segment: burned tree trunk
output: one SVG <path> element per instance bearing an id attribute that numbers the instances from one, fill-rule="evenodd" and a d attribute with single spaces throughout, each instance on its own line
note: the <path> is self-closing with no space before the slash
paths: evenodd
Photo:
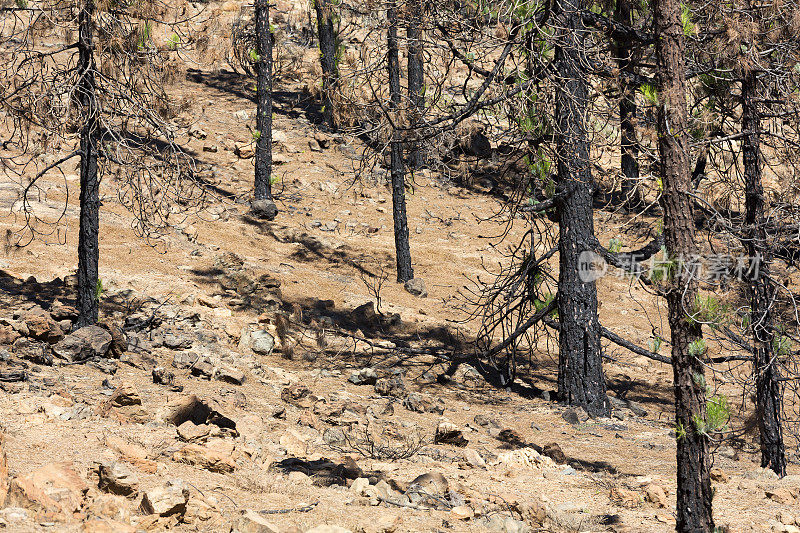
<path id="1" fill-rule="evenodd" d="M 580 67 L 587 32 L 582 23 L 578 0 L 559 0 L 555 5 L 562 30 L 555 53 L 556 72 L 559 77 L 556 84 L 556 122 L 557 184 L 560 268 L 558 286 L 558 309 L 560 318 L 558 391 L 560 399 L 572 405 L 581 405 L 591 416 L 608 416 L 610 412 L 602 366 L 599 320 L 597 310 L 597 293 L 595 280 L 583 270 L 581 263 L 586 261 L 586 253 L 591 250 L 594 234 L 592 197 L 593 187 L 589 158 L 589 144 L 586 126 L 588 99 L 587 77 Z"/>
<path id="2" fill-rule="evenodd" d="M 271 183 L 272 153 L 272 36 L 270 31 L 269 14 L 269 0 L 256 0 L 255 6 L 256 58 L 255 66 L 256 74 L 257 107 L 254 194 L 254 199 L 272 201 Z"/>
<path id="3" fill-rule="evenodd" d="M 408 89 L 411 108 L 410 114 L 412 122 L 412 126 L 418 124 L 424 107 L 424 50 L 422 25 L 423 21 L 423 2 L 419 0 L 412 0 L 409 4 L 409 12 L 407 29 L 408 45 Z M 425 163 L 425 155 L 420 142 L 412 142 L 409 147 L 409 166 L 414 169 L 421 168 Z"/>
<path id="4" fill-rule="evenodd" d="M 314 4 L 316 13 L 322 73 L 322 111 L 325 125 L 333 132 L 336 128 L 333 106 L 331 97 L 338 85 L 337 44 L 337 38 L 334 23 L 333 7 L 330 0 L 315 0 Z"/>
<path id="5" fill-rule="evenodd" d="M 78 98 L 83 111 L 83 122 L 80 134 L 80 212 L 78 254 L 78 295 L 77 299 L 79 315 L 76 325 L 78 327 L 95 324 L 99 316 L 99 210 L 100 206 L 99 189 L 100 180 L 99 176 L 98 157 L 100 127 L 96 85 L 93 34 L 94 0 L 85 0 L 81 6 L 78 16 L 79 32 L 78 51 L 79 49 L 78 70 L 80 79 L 77 91 Z"/>
<path id="6" fill-rule="evenodd" d="M 665 246 L 674 268 L 670 269 L 667 289 L 668 319 L 671 331 L 673 377 L 676 411 L 677 458 L 677 531 L 710 532 L 714 529 L 712 513 L 712 492 L 710 480 L 710 459 L 706 426 L 706 387 L 703 364 L 699 358 L 704 346 L 700 324 L 687 316 L 695 308 L 698 294 L 698 282 L 691 268 L 686 268 L 687 263 L 697 251 L 690 193 L 690 172 L 688 147 L 684 36 L 681 21 L 681 3 L 677 0 L 656 0 L 654 6 L 654 22 L 658 87 L 658 116 L 657 120 L 658 142 L 663 189 L 662 202 Z"/>
<path id="7" fill-rule="evenodd" d="M 628 82 L 625 76 L 620 76 L 620 95 L 619 110 L 621 134 L 621 167 L 622 179 L 621 190 L 623 204 L 629 209 L 635 210 L 640 206 L 641 200 L 637 185 L 639 181 L 638 144 L 636 129 L 636 116 L 637 110 L 635 86 Z M 618 36 L 615 42 L 615 54 L 620 72 L 634 74 L 634 62 L 635 44 L 629 36 Z M 631 11 L 630 0 L 619 0 L 615 14 L 617 21 L 627 25 L 631 24 Z"/>
<path id="8" fill-rule="evenodd" d="M 392 117 L 392 139 L 390 143 L 390 167 L 392 190 L 394 231 L 398 282 L 405 282 L 413 278 L 413 269 L 411 263 L 409 236 L 406 211 L 403 149 L 401 133 L 397 128 L 396 120 L 398 119 L 396 115 Z M 399 54 L 397 34 L 397 4 L 392 0 L 387 11 L 389 24 L 388 31 L 388 67 L 391 109 L 395 110 L 399 108 L 401 100 L 400 71 Z"/>
<path id="9" fill-rule="evenodd" d="M 767 238 L 760 156 L 760 114 L 757 105 L 757 73 L 751 70 L 744 75 L 741 87 L 743 143 L 742 148 L 744 167 L 746 223 L 748 230 L 745 235 L 745 245 L 748 255 L 754 263 L 751 278 L 747 280 L 750 305 L 750 321 L 753 339 L 757 418 L 759 426 L 762 467 L 768 467 L 781 477 L 786 476 L 786 462 L 781 421 L 782 391 L 774 346 L 774 333 L 771 309 L 774 293 L 769 274 L 771 258 L 767 245 Z"/>

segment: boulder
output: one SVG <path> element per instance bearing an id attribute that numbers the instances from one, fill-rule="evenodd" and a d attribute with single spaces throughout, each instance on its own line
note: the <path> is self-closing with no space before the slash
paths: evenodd
<path id="1" fill-rule="evenodd" d="M 422 298 L 426 298 L 428 295 L 425 284 L 423 280 L 419 278 L 414 278 L 405 282 L 404 287 L 407 292 L 415 296 Z"/>
<path id="2" fill-rule="evenodd" d="M 278 209 L 276 205 L 273 201 L 265 199 L 258 199 L 252 201 L 250 205 L 250 213 L 256 218 L 269 221 L 274 220 L 278 213 Z"/>
<path id="3" fill-rule="evenodd" d="M 140 510 L 145 514 L 155 514 L 161 516 L 181 515 L 185 512 L 187 503 L 189 498 L 189 492 L 181 480 L 172 480 L 163 486 L 154 488 L 144 492 L 140 506 Z"/>
<path id="4" fill-rule="evenodd" d="M 82 361 L 90 358 L 106 356 L 113 341 L 112 335 L 104 329 L 98 326 L 85 326 L 68 335 L 52 347 L 53 353 L 57 356 L 70 362 Z"/>
<path id="5" fill-rule="evenodd" d="M 122 496 L 129 496 L 135 494 L 138 489 L 138 476 L 122 463 L 114 461 L 104 461 L 99 464 L 97 469 L 98 475 L 98 486 L 101 490 Z"/>
<path id="6" fill-rule="evenodd" d="M 57 343 L 65 336 L 57 321 L 52 318 L 50 314 L 44 313 L 42 314 L 35 314 L 29 315 L 24 319 L 24 323 L 27 329 L 27 336 L 32 338 L 50 343 Z"/>
<path id="7" fill-rule="evenodd" d="M 199 467 L 213 472 L 222 473 L 232 472 L 236 468 L 236 464 L 232 457 L 225 453 L 200 444 L 188 444 L 173 454 L 172 459 L 176 462 L 184 463 Z"/>
<path id="8" fill-rule="evenodd" d="M 586 412 L 582 407 L 573 407 L 565 410 L 562 414 L 562 418 L 570 424 L 574 425 L 585 422 L 589 419 L 589 415 Z"/>
<path id="9" fill-rule="evenodd" d="M 76 472 L 71 462 L 60 462 L 45 465 L 28 474 L 18 476 L 11 481 L 8 494 L 7 505 L 17 507 L 21 507 L 37 511 L 53 512 L 71 518 L 83 505 L 86 493 L 89 488 L 87 484 Z"/>
<path id="10" fill-rule="evenodd" d="M 378 376 L 376 372 L 373 368 L 365 368 L 353 371 L 348 379 L 349 382 L 356 385 L 375 385 L 378 379 Z"/>

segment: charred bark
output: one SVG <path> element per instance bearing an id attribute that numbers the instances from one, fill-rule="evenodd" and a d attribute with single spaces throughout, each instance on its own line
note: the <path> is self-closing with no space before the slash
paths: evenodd
<path id="1" fill-rule="evenodd" d="M 756 391 L 756 409 L 759 429 L 762 467 L 769 467 L 780 477 L 786 476 L 786 462 L 781 420 L 783 394 L 773 341 L 774 333 L 771 309 L 775 289 L 769 279 L 771 258 L 767 244 L 766 218 L 764 211 L 764 195 L 760 157 L 760 113 L 757 105 L 758 93 L 756 71 L 745 73 L 741 88 L 743 141 L 742 146 L 744 167 L 746 223 L 749 230 L 745 236 L 745 246 L 749 257 L 757 261 L 757 270 L 748 284 L 748 295 L 750 302 L 750 320 L 753 342 Z"/>
<path id="2" fill-rule="evenodd" d="M 397 282 L 405 282 L 413 278 L 413 271 L 411 260 L 405 196 L 405 171 L 403 157 L 403 145 L 400 132 L 393 123 L 392 139 L 390 143 L 390 158 L 393 207 L 393 216 L 397 271 Z M 393 111 L 399 108 L 401 100 L 400 69 L 399 54 L 397 34 L 398 22 L 396 1 L 392 0 L 387 11 L 387 15 L 389 23 L 387 39 L 388 47 L 388 66 L 390 97 L 390 107 Z"/>
<path id="3" fill-rule="evenodd" d="M 409 12 L 407 29 L 408 45 L 408 89 L 411 108 L 410 115 L 412 122 L 412 127 L 419 123 L 424 107 L 424 49 L 422 25 L 423 21 L 423 0 L 411 0 L 409 4 Z M 409 144 L 409 166 L 413 169 L 421 168 L 425 163 L 425 155 L 421 143 L 415 141 Z"/>
<path id="4" fill-rule="evenodd" d="M 676 265 L 669 277 L 666 295 L 672 347 L 671 352 L 676 410 L 677 460 L 677 531 L 710 532 L 714 530 L 708 439 L 705 429 L 706 415 L 706 387 L 703 364 L 697 356 L 698 349 L 703 347 L 701 326 L 698 322 L 690 320 L 687 313 L 694 309 L 698 293 L 698 284 L 693 272 L 681 263 L 697 253 L 690 195 L 690 171 L 687 135 L 686 75 L 684 37 L 681 21 L 681 3 L 677 0 L 656 0 L 654 6 L 654 33 L 659 37 L 656 41 L 656 56 L 658 87 L 657 131 L 663 190 L 662 201 L 665 245 L 669 257 Z"/>
<path id="5" fill-rule="evenodd" d="M 639 173 L 638 154 L 639 150 L 636 132 L 636 115 L 637 111 L 636 96 L 636 87 L 627 80 L 635 73 L 635 64 L 634 55 L 636 51 L 636 43 L 630 35 L 623 34 L 617 36 L 615 40 L 615 52 L 618 68 L 620 72 L 620 93 L 619 110 L 621 134 L 621 166 L 622 180 L 621 189 L 623 205 L 632 210 L 638 209 L 642 203 L 638 189 Z M 618 22 L 629 25 L 631 21 L 631 11 L 630 0 L 619 0 L 615 13 L 615 17 Z"/>
<path id="6" fill-rule="evenodd" d="M 255 65 L 256 73 L 257 107 L 254 191 L 254 199 L 259 200 L 272 200 L 271 181 L 272 159 L 272 40 L 269 18 L 269 0 L 256 0 L 255 9 L 256 53 L 258 57 Z"/>
<path id="7" fill-rule="evenodd" d="M 78 70 L 80 78 L 77 90 L 78 98 L 83 111 L 83 123 L 80 134 L 80 212 L 78 254 L 78 292 L 77 299 L 79 315 L 76 327 L 95 324 L 99 316 L 99 211 L 100 206 L 99 187 L 100 182 L 98 161 L 99 139 L 99 113 L 95 75 L 96 67 L 94 58 L 93 21 L 95 10 L 94 0 L 86 0 L 82 3 L 78 16 L 79 32 L 78 51 L 79 49 Z"/>
<path id="8" fill-rule="evenodd" d="M 322 73 L 322 112 L 325 125 L 333 132 L 336 128 L 332 97 L 338 86 L 338 77 L 337 38 L 334 20 L 333 7 L 330 0 L 315 0 L 314 4 L 316 13 Z"/>
<path id="9" fill-rule="evenodd" d="M 594 238 L 593 211 L 593 186 L 589 158 L 589 143 L 586 128 L 586 117 L 588 102 L 587 76 L 581 70 L 581 54 L 584 49 L 587 31 L 583 24 L 578 0 L 559 0 L 555 6 L 562 30 L 555 53 L 556 71 L 559 77 L 556 92 L 556 123 L 557 183 L 560 267 L 558 286 L 558 307 L 560 319 L 558 391 L 560 399 L 572 405 L 581 405 L 591 416 L 608 416 L 610 412 L 603 372 L 596 285 L 594 279 L 588 279 L 583 275 L 581 263 L 593 248 Z"/>

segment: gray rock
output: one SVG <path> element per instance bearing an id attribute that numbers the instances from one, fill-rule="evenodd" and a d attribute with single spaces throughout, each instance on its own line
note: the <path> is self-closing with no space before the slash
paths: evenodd
<path id="1" fill-rule="evenodd" d="M 199 356 L 195 353 L 191 352 L 179 352 L 174 354 L 172 364 L 172 366 L 178 369 L 183 369 L 192 367 L 198 360 Z"/>
<path id="2" fill-rule="evenodd" d="M 99 464 L 97 469 L 99 478 L 98 485 L 100 489 L 118 495 L 127 496 L 137 493 L 138 479 L 135 473 L 129 467 L 122 463 L 114 461 L 104 461 Z"/>
<path id="3" fill-rule="evenodd" d="M 255 217 L 264 220 L 274 220 L 277 215 L 278 211 L 276 204 L 273 201 L 264 199 L 259 199 L 251 202 L 250 207 L 250 212 Z"/>
<path id="4" fill-rule="evenodd" d="M 428 295 L 424 281 L 420 278 L 414 278 L 405 282 L 404 287 L 407 292 L 415 296 L 422 298 L 426 298 Z"/>
<path id="5" fill-rule="evenodd" d="M 266 520 L 266 519 L 257 512 L 252 510 L 245 510 L 239 519 L 235 530 L 241 533 L 280 533 L 282 529 Z"/>
<path id="6" fill-rule="evenodd" d="M 586 412 L 582 407 L 575 407 L 565 410 L 562 414 L 562 418 L 570 424 L 574 425 L 585 422 L 589 419 L 589 415 Z"/>
<path id="7" fill-rule="evenodd" d="M 440 399 L 435 399 L 430 395 L 419 393 L 409 393 L 403 401 L 403 406 L 408 410 L 421 413 L 430 413 L 443 414 L 445 409 L 444 402 Z"/>
<path id="8" fill-rule="evenodd" d="M 216 369 L 214 376 L 217 380 L 238 385 L 244 384 L 245 379 L 245 375 L 243 371 L 234 367 L 223 366 Z"/>
<path id="9" fill-rule="evenodd" d="M 273 336 L 265 330 L 257 330 L 250 333 L 250 348 L 255 352 L 262 355 L 270 355 L 274 349 L 275 343 Z"/>
<path id="10" fill-rule="evenodd" d="M 164 333 L 163 344 L 167 348 L 175 350 L 191 348 L 193 341 L 188 335 L 172 332 Z"/>
<path id="11" fill-rule="evenodd" d="M 511 517 L 495 514 L 490 517 L 483 517 L 475 521 L 476 525 L 492 533 L 528 533 L 532 531 L 531 527 L 524 522 Z"/>
<path id="12" fill-rule="evenodd" d="M 402 397 L 406 391 L 405 385 L 401 376 L 397 375 L 392 377 L 378 379 L 375 384 L 374 388 L 377 393 L 383 396 Z"/>
<path id="13" fill-rule="evenodd" d="M 108 352 L 113 339 L 110 333 L 104 329 L 97 326 L 87 326 L 77 330 L 64 338 L 53 346 L 53 353 L 57 356 L 70 362 L 79 361 L 94 357 L 104 357 Z"/>
<path id="14" fill-rule="evenodd" d="M 358 385 L 375 385 L 378 379 L 378 375 L 373 368 L 364 368 L 359 370 L 353 371 L 348 379 L 349 382 Z"/>

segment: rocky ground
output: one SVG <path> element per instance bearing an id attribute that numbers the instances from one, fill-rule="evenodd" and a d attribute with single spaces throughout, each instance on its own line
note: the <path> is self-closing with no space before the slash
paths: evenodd
<path id="1" fill-rule="evenodd" d="M 353 181 L 363 147 L 352 137 L 319 132 L 307 110 L 303 83 L 286 81 L 276 108 L 274 143 L 279 214 L 274 223 L 255 220 L 246 213 L 253 172 L 250 81 L 220 69 L 195 69 L 175 87 L 176 96 L 186 98 L 189 108 L 178 119 L 191 126 L 179 143 L 198 158 L 204 178 L 217 188 L 207 208 L 147 245 L 133 233 L 130 215 L 116 204 L 113 179 L 104 182 L 101 227 L 102 324 L 73 331 L 77 213 L 74 172 L 42 183 L 44 195 L 30 206 L 43 220 L 58 218 L 67 199 L 66 216 L 58 232 L 0 257 L 0 427 L 2 434 L 0 473 L 0 523 L 10 531 L 237 531 L 241 532 L 540 531 L 669 531 L 674 529 L 675 479 L 670 368 L 611 347 L 607 373 L 614 411 L 610 419 L 595 419 L 551 401 L 556 369 L 551 346 L 543 345 L 521 369 L 522 383 L 510 391 L 488 386 L 479 368 L 461 363 L 454 372 L 447 359 L 458 349 L 466 350 L 478 327 L 459 309 L 459 289 L 503 257 L 496 238 L 508 229 L 508 243 L 519 239 L 525 228 L 483 218 L 501 207 L 491 184 L 468 187 L 419 172 L 408 199 L 414 269 L 422 284 L 409 289 L 394 283 L 391 205 L 386 170 L 378 168 Z M 747 437 L 715 448 L 715 519 L 731 531 L 800 531 L 800 471 L 794 463 L 783 481 L 758 466 L 757 446 Z M 626 280 L 609 276 L 599 281 L 603 325 L 644 346 L 660 316 L 651 296 Z M 21 223 L 14 178 L 0 176 L 0 229 L 14 231 Z M 606 242 L 625 221 L 621 214 L 598 212 L 596 224 Z M 644 236 L 626 235 L 626 244 L 634 249 Z"/>

